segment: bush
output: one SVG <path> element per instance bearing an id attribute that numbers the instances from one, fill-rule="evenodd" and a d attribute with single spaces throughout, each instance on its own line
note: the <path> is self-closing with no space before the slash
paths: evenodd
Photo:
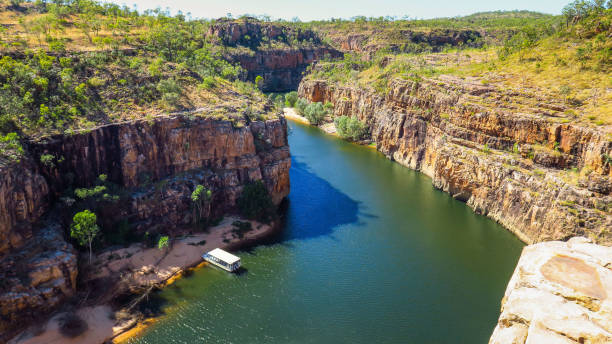
<path id="1" fill-rule="evenodd" d="M 264 78 L 262 76 L 258 75 L 255 79 L 255 84 L 259 89 L 263 89 L 262 88 L 264 84 Z"/>
<path id="2" fill-rule="evenodd" d="M 298 114 L 303 115 L 306 107 L 307 107 L 309 103 L 306 99 L 302 98 L 300 98 L 296 101 L 295 106 L 296 110 Z"/>
<path id="3" fill-rule="evenodd" d="M 237 205 L 242 215 L 249 219 L 253 219 L 262 222 L 268 222 L 273 218 L 275 207 L 269 194 L 264 184 L 260 181 L 256 181 L 248 184 L 244 187 L 241 195 L 237 201 Z"/>
<path id="4" fill-rule="evenodd" d="M 204 77 L 201 84 L 205 89 L 211 89 L 215 87 L 216 83 L 216 82 L 215 78 L 211 76 L 206 76 L 208 77 Z"/>
<path id="5" fill-rule="evenodd" d="M 290 92 L 285 95 L 285 102 L 286 106 L 290 107 L 294 107 L 298 99 L 298 95 L 297 92 L 293 91 L 294 92 Z"/>
<path id="6" fill-rule="evenodd" d="M 53 155 L 49 154 L 44 154 L 40 156 L 40 161 L 43 165 L 47 167 L 52 168 L 55 166 L 54 161 L 55 157 Z"/>
<path id="7" fill-rule="evenodd" d="M 311 124 L 315 125 L 319 125 L 323 120 L 327 114 L 327 113 L 322 103 L 316 102 L 317 103 L 312 103 L 307 106 L 304 111 L 304 116 L 308 119 Z"/>
<path id="8" fill-rule="evenodd" d="M 88 328 L 88 324 L 84 320 L 74 313 L 66 313 L 59 321 L 59 331 L 64 337 L 74 338 L 80 335 L 85 332 Z"/>
<path id="9" fill-rule="evenodd" d="M 357 141 L 364 138 L 367 134 L 367 129 L 366 125 L 354 117 L 342 116 L 338 116 L 334 121 L 338 134 L 343 138 L 353 141 Z"/>

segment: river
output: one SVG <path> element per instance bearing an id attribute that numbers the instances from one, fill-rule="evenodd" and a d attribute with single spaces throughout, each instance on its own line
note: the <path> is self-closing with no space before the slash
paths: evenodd
<path id="1" fill-rule="evenodd" d="M 156 296 L 162 315 L 149 327 L 137 336 L 129 339 L 131 343 L 487 343 L 499 315 L 501 298 L 523 246 L 514 236 L 492 220 L 475 214 L 464 204 L 433 188 L 428 177 L 392 162 L 373 149 L 345 142 L 311 127 L 291 122 L 289 140 L 292 154 L 291 187 L 285 225 L 281 232 L 266 243 L 247 251 L 238 252 L 247 271 L 239 275 L 230 274 L 211 267 L 205 267 L 167 287 Z"/>

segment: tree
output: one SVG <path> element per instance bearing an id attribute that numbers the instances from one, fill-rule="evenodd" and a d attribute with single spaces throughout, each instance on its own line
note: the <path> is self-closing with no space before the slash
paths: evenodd
<path id="1" fill-rule="evenodd" d="M 304 115 L 312 125 L 319 125 L 323 120 L 327 114 L 324 107 L 322 103 L 318 102 L 309 104 L 304 111 Z"/>
<path id="2" fill-rule="evenodd" d="M 289 107 L 294 107 L 298 99 L 298 95 L 297 92 L 293 91 L 288 93 L 285 95 L 285 104 Z"/>
<path id="3" fill-rule="evenodd" d="M 261 90 L 264 84 L 264 78 L 262 76 L 258 75 L 255 79 L 255 83 L 257 87 Z"/>
<path id="4" fill-rule="evenodd" d="M 268 222 L 274 216 L 274 205 L 266 187 L 260 179 L 259 181 L 252 182 L 244 186 L 242 193 L 237 201 L 237 205 L 243 216 L 249 219 L 254 219 L 263 222 Z"/>
<path id="5" fill-rule="evenodd" d="M 211 209 L 212 191 L 206 188 L 202 185 L 197 185 L 191 195 L 191 199 L 194 206 L 193 211 L 194 209 L 194 224 L 199 222 L 203 216 L 203 211 L 206 206 L 207 212 L 207 216 L 210 217 Z"/>
<path id="6" fill-rule="evenodd" d="M 158 249 L 163 250 L 169 246 L 169 237 L 167 236 L 162 236 L 159 238 L 158 245 Z"/>
<path id="7" fill-rule="evenodd" d="M 71 228 L 71 237 L 77 240 L 80 245 L 83 246 L 87 245 L 89 248 L 89 262 L 91 265 L 92 251 L 92 242 L 99 232 L 99 228 L 97 224 L 97 218 L 95 214 L 87 209 L 83 211 L 76 214 L 73 218 L 73 222 Z"/>
<path id="8" fill-rule="evenodd" d="M 354 117 L 340 116 L 334 119 L 334 123 L 338 133 L 341 137 L 353 141 L 357 141 L 363 138 L 367 134 L 367 130 L 366 125 Z"/>

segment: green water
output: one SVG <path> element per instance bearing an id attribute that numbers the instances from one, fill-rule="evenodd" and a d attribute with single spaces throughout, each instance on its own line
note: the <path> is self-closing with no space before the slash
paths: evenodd
<path id="1" fill-rule="evenodd" d="M 164 315 L 139 337 L 131 339 L 130 343 L 481 343 L 486 343 L 498 318 L 501 298 L 523 246 L 513 235 L 491 220 L 474 214 L 466 205 L 433 188 L 428 177 L 391 162 L 372 149 L 350 144 L 324 134 L 317 129 L 290 122 L 290 145 L 293 158 L 291 173 L 291 191 L 284 230 L 270 241 L 247 252 L 239 252 L 247 272 L 235 276 L 207 266 L 159 293 Z"/>

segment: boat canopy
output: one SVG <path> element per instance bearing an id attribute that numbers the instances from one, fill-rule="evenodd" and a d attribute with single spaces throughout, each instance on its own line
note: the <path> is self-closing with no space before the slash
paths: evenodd
<path id="1" fill-rule="evenodd" d="M 240 258 L 225 251 L 219 248 L 217 248 L 207 253 L 208 255 L 216 258 L 230 265 L 240 261 Z"/>

